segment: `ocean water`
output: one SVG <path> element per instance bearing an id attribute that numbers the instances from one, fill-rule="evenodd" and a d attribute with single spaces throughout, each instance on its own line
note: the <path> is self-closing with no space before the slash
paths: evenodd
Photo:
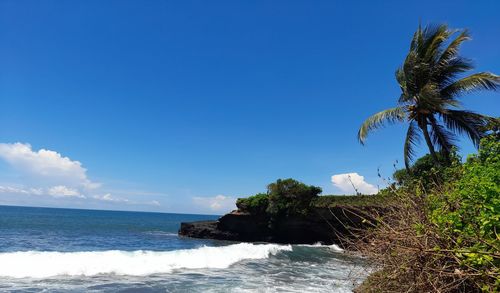
<path id="1" fill-rule="evenodd" d="M 0 292 L 303 292 L 351 292 L 354 284 L 359 283 L 365 275 L 363 260 L 345 254 L 337 246 L 307 245 L 281 245 L 265 243 L 244 243 L 184 238 L 176 235 L 181 222 L 216 219 L 218 216 L 176 214 L 16 207 L 0 206 Z"/>

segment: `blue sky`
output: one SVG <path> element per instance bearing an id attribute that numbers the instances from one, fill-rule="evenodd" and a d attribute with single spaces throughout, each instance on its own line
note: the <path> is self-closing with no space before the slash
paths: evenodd
<path id="1" fill-rule="evenodd" d="M 474 40 L 463 45 L 462 54 L 474 60 L 478 71 L 500 72 L 500 2 L 491 1 L 423 1 L 198 1 L 6 1 L 0 1 L 0 144 L 4 154 L 0 163 L 0 204 L 202 213 L 222 213 L 231 208 L 235 198 L 263 191 L 268 183 L 278 178 L 292 177 L 322 187 L 325 194 L 344 193 L 341 185 L 333 186 L 331 177 L 336 174 L 357 173 L 361 184 L 369 189 L 381 184 L 376 174 L 379 166 L 385 176 L 391 176 L 394 160 L 401 160 L 404 126 L 388 127 L 371 135 L 365 147 L 358 144 L 355 135 L 361 122 L 371 114 L 394 105 L 400 92 L 393 73 L 406 55 L 411 37 L 419 23 L 447 23 L 454 28 L 469 28 Z M 467 95 L 463 100 L 467 108 L 494 116 L 500 116 L 499 93 Z M 473 146 L 465 140 L 461 145 L 463 154 L 474 152 Z"/>

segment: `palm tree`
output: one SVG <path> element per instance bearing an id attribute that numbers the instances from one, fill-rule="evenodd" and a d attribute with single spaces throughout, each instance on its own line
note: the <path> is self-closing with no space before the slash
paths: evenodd
<path id="1" fill-rule="evenodd" d="M 463 73 L 473 69 L 471 60 L 459 56 L 459 47 L 464 41 L 471 40 L 467 30 L 458 31 L 449 29 L 445 24 L 438 26 L 428 26 L 423 29 L 419 26 L 413 37 L 408 54 L 403 64 L 396 72 L 396 78 L 402 91 L 396 107 L 379 112 L 365 120 L 358 132 L 358 139 L 363 145 L 369 132 L 384 125 L 384 123 L 407 122 L 409 125 L 404 144 L 404 153 L 405 165 L 408 170 L 415 153 L 414 148 L 419 142 L 422 134 L 434 160 L 438 163 L 435 147 L 447 157 L 454 146 L 458 134 L 466 134 L 477 147 L 480 139 L 485 135 L 483 129 L 491 117 L 460 109 L 460 97 L 465 94 L 480 90 L 496 90 L 500 88 L 500 76 L 487 72 L 482 72 L 463 77 Z M 456 36 L 453 40 L 449 41 L 452 36 Z"/>

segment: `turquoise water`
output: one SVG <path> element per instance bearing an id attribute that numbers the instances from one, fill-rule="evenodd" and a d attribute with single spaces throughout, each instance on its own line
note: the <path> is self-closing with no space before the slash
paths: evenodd
<path id="1" fill-rule="evenodd" d="M 220 292 L 350 292 L 353 285 L 363 277 L 362 260 L 345 255 L 336 246 L 295 246 L 260 243 L 256 244 L 184 238 L 176 235 L 181 222 L 214 219 L 218 216 L 175 214 L 16 207 L 0 206 L 0 291 L 5 292 Z"/>

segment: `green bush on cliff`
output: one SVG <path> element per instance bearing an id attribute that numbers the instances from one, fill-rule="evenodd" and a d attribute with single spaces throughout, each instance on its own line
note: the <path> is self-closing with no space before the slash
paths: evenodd
<path id="1" fill-rule="evenodd" d="M 311 208 L 311 202 L 323 191 L 319 187 L 307 185 L 296 180 L 290 178 L 288 179 L 279 179 L 275 182 L 268 185 L 267 189 L 267 193 L 261 193 L 245 198 L 241 198 L 237 200 L 236 204 L 240 212 L 245 212 L 257 215 L 266 215 L 272 218 L 293 215 L 300 215 L 304 216 L 308 214 Z"/>
<path id="2" fill-rule="evenodd" d="M 264 193 L 260 193 L 253 196 L 251 196 L 247 198 L 241 198 L 237 199 L 236 204 L 237 207 L 239 211 L 248 213 L 256 215 L 259 214 L 263 214 L 265 213 L 268 206 L 269 199 L 268 194 Z"/>
<path id="3" fill-rule="evenodd" d="M 323 190 L 319 187 L 305 184 L 296 180 L 290 178 L 288 179 L 279 179 L 274 183 L 268 185 L 269 204 L 266 212 L 275 217 L 279 216 L 300 215 L 304 216 L 308 214 L 311 208 L 311 201 L 319 195 Z"/>

